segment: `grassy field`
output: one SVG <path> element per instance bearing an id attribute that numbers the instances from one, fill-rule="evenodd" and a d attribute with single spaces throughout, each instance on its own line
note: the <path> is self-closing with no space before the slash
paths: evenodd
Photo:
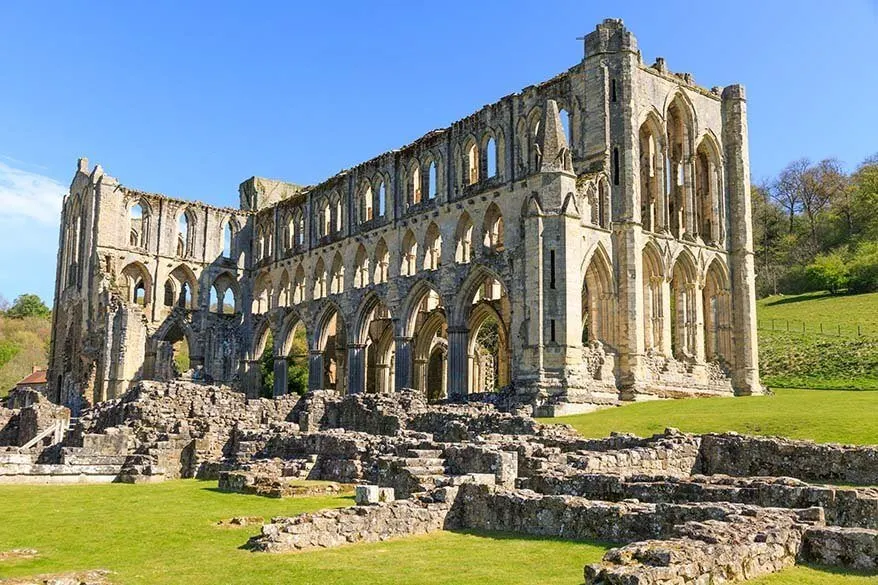
<path id="1" fill-rule="evenodd" d="M 757 302 L 759 323 L 760 365 L 764 382 L 770 386 L 791 388 L 800 387 L 831 389 L 878 389 L 878 293 L 833 296 L 823 293 L 810 293 L 801 295 L 768 297 Z"/>
<path id="2" fill-rule="evenodd" d="M 668 426 L 695 433 L 730 431 L 750 434 L 775 435 L 826 442 L 861 444 L 878 444 L 878 391 L 848 391 L 777 389 L 774 395 L 742 398 L 716 398 L 644 402 L 587 414 L 548 419 L 543 422 L 561 422 L 570 424 L 586 437 L 603 437 L 613 431 L 628 432 L 643 436 L 659 433 Z"/>
<path id="3" fill-rule="evenodd" d="M 151 485 L 51 486 L 0 486 L 0 498 L 7 512 L 0 522 L 0 549 L 30 547 L 40 551 L 36 559 L 0 562 L 0 578 L 95 569 L 113 570 L 112 581 L 119 584 L 256 585 L 294 584 L 299 585 L 383 584 L 432 585 L 482 585 L 581 584 L 583 565 L 600 560 L 606 549 L 605 545 L 500 534 L 445 532 L 375 544 L 354 545 L 332 550 L 277 555 L 251 552 L 240 548 L 259 528 L 217 528 L 216 521 L 238 515 L 285 515 L 351 504 L 349 498 L 309 498 L 278 500 L 217 492 L 215 483 L 186 480 Z M 814 568 L 798 567 L 753 583 L 768 585 L 865 585 L 875 578 L 862 575 L 838 575 Z"/>

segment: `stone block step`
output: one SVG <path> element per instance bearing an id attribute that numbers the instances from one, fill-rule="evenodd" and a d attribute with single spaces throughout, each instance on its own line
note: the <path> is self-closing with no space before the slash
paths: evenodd
<path id="1" fill-rule="evenodd" d="M 420 466 L 414 467 L 404 466 L 404 469 L 413 475 L 420 477 L 422 476 L 437 475 L 444 475 L 445 470 L 444 466 Z"/>
<path id="2" fill-rule="evenodd" d="M 406 457 L 417 458 L 441 458 L 442 454 L 442 450 L 413 449 L 410 449 L 406 451 Z"/>
<path id="3" fill-rule="evenodd" d="M 438 466 L 445 467 L 445 460 L 441 458 L 408 458 L 404 459 L 404 465 L 407 467 L 436 467 Z"/>

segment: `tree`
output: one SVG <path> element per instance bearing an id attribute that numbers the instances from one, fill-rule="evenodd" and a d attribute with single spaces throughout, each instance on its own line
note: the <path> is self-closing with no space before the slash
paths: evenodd
<path id="1" fill-rule="evenodd" d="M 783 169 L 772 185 L 771 190 L 772 199 L 787 213 L 789 223 L 788 230 L 790 234 L 794 231 L 794 223 L 795 217 L 802 209 L 801 193 L 802 189 L 802 177 L 810 165 L 810 161 L 804 158 L 793 162 Z"/>
<path id="2" fill-rule="evenodd" d="M 3 314 L 9 309 L 10 305 L 8 300 L 2 295 L 0 295 L 0 314 Z"/>
<path id="3" fill-rule="evenodd" d="M 829 290 L 831 294 L 835 294 L 840 290 L 847 287 L 850 275 L 848 266 L 841 254 L 837 253 L 818 255 L 815 259 L 806 269 L 808 276 L 813 279 L 818 288 Z"/>
<path id="4" fill-rule="evenodd" d="M 14 318 L 37 317 L 45 318 L 49 316 L 51 312 L 49 308 L 45 305 L 38 295 L 34 294 L 23 294 L 18 296 L 10 308 L 6 312 L 6 316 Z"/>

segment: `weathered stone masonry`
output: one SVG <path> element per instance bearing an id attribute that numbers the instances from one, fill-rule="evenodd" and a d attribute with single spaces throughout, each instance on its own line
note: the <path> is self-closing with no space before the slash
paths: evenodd
<path id="1" fill-rule="evenodd" d="M 352 393 L 418 389 L 434 400 L 509 388 L 516 401 L 538 405 L 549 413 L 653 395 L 759 393 L 745 95 L 742 86 L 703 89 L 687 74 L 670 73 L 663 59 L 644 65 L 634 36 L 617 20 L 606 20 L 585 38 L 585 58 L 564 73 L 488 105 L 472 115 L 310 187 L 252 177 L 240 186 L 240 209 L 220 208 L 132 190 L 82 158 L 64 203 L 59 248 L 49 386 L 52 399 L 75 407 L 81 393 L 93 402 L 121 396 L 135 380 L 175 377 L 171 344 L 186 339 L 193 369 L 218 382 L 236 382 L 252 396 L 262 385 L 258 361 L 269 338 L 273 339 L 276 396 L 287 392 L 287 361 L 308 363 L 310 389 L 329 388 Z M 496 348 L 487 351 L 477 337 L 486 324 L 497 324 Z M 304 330 L 305 348 L 292 341 Z"/>

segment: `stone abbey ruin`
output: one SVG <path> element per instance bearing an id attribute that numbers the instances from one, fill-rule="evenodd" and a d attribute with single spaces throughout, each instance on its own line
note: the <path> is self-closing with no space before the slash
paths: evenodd
<path id="1" fill-rule="evenodd" d="M 692 435 L 670 429 L 649 439 L 617 434 L 587 440 L 565 425 L 544 425 L 531 418 L 658 398 L 763 393 L 758 375 L 745 96 L 740 85 L 706 91 L 687 74 L 670 74 L 663 60 L 644 66 L 635 39 L 619 20 L 606 20 L 585 38 L 585 59 L 565 73 L 487 106 L 472 116 L 309 188 L 255 177 L 240 185 L 240 210 L 224 209 L 131 190 L 82 159 L 63 207 L 48 391 L 16 390 L 0 413 L 0 483 L 146 482 L 189 477 L 218 480 L 220 489 L 282 498 L 355 486 L 357 506 L 269 520 L 247 544 L 255 552 L 303 551 L 445 530 L 499 531 L 614 543 L 601 562 L 582 569 L 588 585 L 704 585 L 747 580 L 803 562 L 878 570 L 878 449 L 726 434 Z"/>
<path id="2" fill-rule="evenodd" d="M 63 207 L 49 381 L 51 399 L 65 405 L 83 394 L 93 403 L 123 395 L 136 380 L 166 380 L 175 377 L 173 344 L 187 344 L 191 368 L 211 381 L 236 384 L 250 396 L 258 396 L 264 384 L 258 362 L 270 340 L 274 358 L 273 395 L 286 394 L 290 361 L 307 370 L 308 390 L 333 388 L 342 394 L 417 389 L 433 400 L 502 391 L 511 399 L 551 414 L 657 396 L 759 393 L 745 95 L 741 85 L 709 90 L 696 86 L 691 76 L 671 73 L 660 58 L 652 67 L 642 64 L 635 37 L 615 20 L 585 38 L 585 58 L 565 73 L 506 97 L 451 125 L 310 187 L 253 177 L 240 186 L 240 209 L 220 208 L 132 190 L 81 159 Z"/>

